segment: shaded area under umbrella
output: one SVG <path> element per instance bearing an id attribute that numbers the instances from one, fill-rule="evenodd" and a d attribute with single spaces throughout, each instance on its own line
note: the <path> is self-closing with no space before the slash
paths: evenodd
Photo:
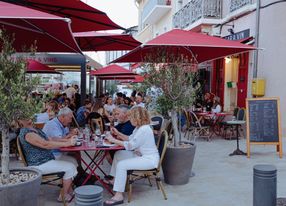
<path id="1" fill-rule="evenodd" d="M 104 30 L 125 29 L 115 23 L 103 12 L 90 6 L 79 0 L 4 0 L 4 1 L 16 4 L 25 6 L 45 12 L 63 17 L 71 18 L 72 22 L 71 26 L 73 32 L 92 31 Z"/>
<path id="2" fill-rule="evenodd" d="M 33 60 L 29 60 L 31 59 L 27 60 L 27 71 L 25 72 L 30 73 L 41 73 L 58 74 L 62 74 L 62 73 L 55 70 L 55 68 L 50 67 L 37 61 Z"/>
<path id="3" fill-rule="evenodd" d="M 209 36 L 205 34 L 192 32 L 179 29 L 174 29 L 151 40 L 146 43 L 141 45 L 128 53 L 117 59 L 113 61 L 117 63 L 122 62 L 147 62 L 156 61 L 157 59 L 161 59 L 163 51 L 166 56 L 166 62 L 170 62 L 178 60 L 178 58 L 183 58 L 187 61 L 196 64 L 220 58 L 231 55 L 249 51 L 257 49 L 254 47 L 249 45 L 245 45 L 235 41 L 226 40 L 218 37 Z"/>
<path id="4" fill-rule="evenodd" d="M 70 52 L 81 53 L 81 51 L 72 35 L 70 28 L 70 23 L 68 19 L 49 14 L 39 11 L 16 5 L 4 2 L 0 2 L 0 29 L 4 29 L 10 35 L 15 35 L 15 40 L 13 46 L 17 52 L 22 52 L 24 47 L 27 47 L 23 50 L 29 50 L 31 45 L 34 45 L 36 42 L 36 52 Z"/>
<path id="5" fill-rule="evenodd" d="M 125 50 L 131 50 L 135 48 L 141 44 L 140 42 L 134 39 L 131 35 L 125 34 L 120 34 L 104 33 L 92 31 L 90 32 L 85 32 L 73 33 L 73 34 L 76 39 L 78 44 L 82 51 L 104 51 Z"/>

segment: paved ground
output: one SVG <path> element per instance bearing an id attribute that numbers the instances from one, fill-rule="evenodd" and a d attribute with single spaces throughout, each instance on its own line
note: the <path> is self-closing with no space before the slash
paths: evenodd
<path id="1" fill-rule="evenodd" d="M 123 205 L 136 206 L 144 206 L 148 205 L 157 206 L 161 205 L 172 206 L 236 206 L 252 206 L 253 180 L 253 166 L 256 164 L 271 164 L 276 166 L 278 170 L 277 189 L 278 197 L 286 197 L 286 154 L 281 160 L 276 153 L 274 146 L 251 146 L 251 159 L 244 156 L 227 156 L 235 149 L 236 145 L 235 140 L 227 140 L 216 138 L 209 142 L 202 139 L 197 139 L 197 149 L 193 169 L 195 176 L 191 178 L 188 184 L 181 186 L 172 186 L 164 184 L 168 196 L 168 200 L 164 200 L 160 191 L 156 189 L 156 186 L 150 187 L 144 182 L 134 185 L 133 198 L 131 202 Z M 56 202 L 58 192 L 58 188 L 47 186 L 42 186 L 39 205 L 44 206 L 57 206 L 63 205 Z M 246 151 L 246 139 L 241 139 L 240 144 L 242 150 Z M 104 198 L 110 197 L 108 194 L 104 194 Z M 69 205 L 73 206 L 74 202 Z"/>

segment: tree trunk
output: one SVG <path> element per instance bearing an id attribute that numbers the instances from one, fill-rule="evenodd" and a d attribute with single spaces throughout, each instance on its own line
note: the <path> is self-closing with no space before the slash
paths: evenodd
<path id="1" fill-rule="evenodd" d="M 179 144 L 179 134 L 178 123 L 178 119 L 177 112 L 174 108 L 171 112 L 171 117 L 172 125 L 174 133 L 174 145 L 176 148 Z"/>
<path id="2" fill-rule="evenodd" d="M 1 132 L 2 138 L 2 146 L 1 163 L 2 172 L 1 175 L 2 179 L 2 183 L 5 184 L 9 183 L 9 156 L 10 152 L 9 143 L 8 129 L 7 128 L 3 128 L 5 129 L 2 129 L 2 134 Z"/>

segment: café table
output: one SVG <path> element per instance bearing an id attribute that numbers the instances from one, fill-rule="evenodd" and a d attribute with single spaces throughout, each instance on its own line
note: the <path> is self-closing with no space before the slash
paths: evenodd
<path id="1" fill-rule="evenodd" d="M 228 124 L 235 125 L 236 129 L 236 133 L 237 133 L 236 137 L 237 143 L 237 147 L 235 151 L 230 154 L 229 155 L 229 156 L 238 155 L 246 155 L 246 153 L 240 150 L 239 147 L 239 132 L 238 130 L 239 126 L 245 124 L 245 121 L 239 120 L 234 120 L 230 121 L 225 122 Z"/>
<path id="2" fill-rule="evenodd" d="M 109 151 L 113 150 L 122 150 L 125 148 L 121 146 L 106 146 L 99 144 L 95 144 L 91 145 L 86 142 L 83 142 L 82 145 L 78 146 L 66 147 L 60 148 L 60 151 L 65 152 L 79 152 L 83 151 L 86 155 L 90 161 L 90 163 L 87 162 L 89 161 L 84 160 L 82 156 L 80 158 L 82 163 L 86 166 L 86 170 L 90 172 L 82 184 L 83 185 L 85 185 L 87 181 L 92 177 L 90 176 L 95 176 L 96 178 L 109 193 L 113 195 L 113 192 L 109 186 L 105 182 L 101 180 L 99 175 L 96 173 L 96 169 L 99 169 L 102 174 L 106 176 L 106 173 L 104 172 L 100 166 L 103 161 L 108 153 Z M 93 157 L 87 152 L 90 151 L 95 151 L 95 155 Z"/>

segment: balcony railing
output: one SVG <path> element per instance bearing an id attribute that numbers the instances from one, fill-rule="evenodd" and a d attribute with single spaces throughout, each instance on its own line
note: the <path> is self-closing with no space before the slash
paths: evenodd
<path id="1" fill-rule="evenodd" d="M 180 28 L 182 29 L 187 27 L 191 24 L 202 18 L 206 18 L 217 19 L 221 18 L 221 8 L 222 0 L 191 0 L 191 1 L 187 3 L 184 7 L 174 14 L 173 19 L 173 24 L 174 28 Z"/>
<path id="2" fill-rule="evenodd" d="M 230 8 L 230 12 L 232 12 L 241 8 L 247 5 L 249 5 L 253 3 L 253 0 L 231 0 Z"/>
<path id="3" fill-rule="evenodd" d="M 142 19 L 144 20 L 150 13 L 153 9 L 155 7 L 158 5 L 164 6 L 168 6 L 171 5 L 171 0 L 149 0 L 144 7 L 142 13 Z"/>

